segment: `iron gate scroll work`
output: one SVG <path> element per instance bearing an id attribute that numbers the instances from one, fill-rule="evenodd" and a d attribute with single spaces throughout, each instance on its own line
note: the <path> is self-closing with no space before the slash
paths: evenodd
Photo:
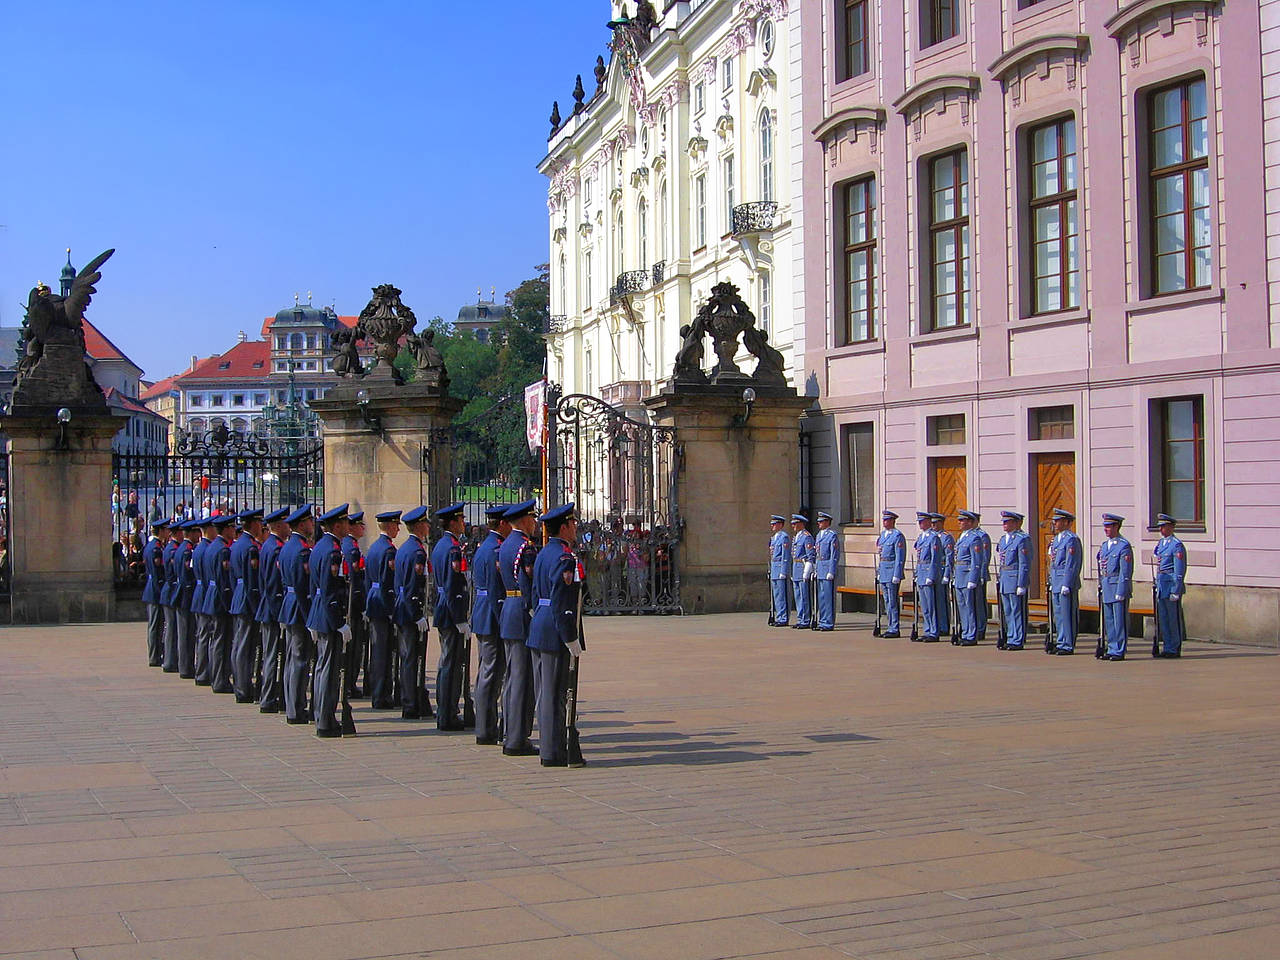
<path id="1" fill-rule="evenodd" d="M 199 434 L 179 434 L 173 454 L 159 455 L 120 453 L 113 454 L 114 501 L 112 521 L 114 569 L 117 584 L 139 583 L 145 576 L 140 554 L 150 532 L 149 521 L 157 513 L 164 518 L 173 518 L 181 505 L 183 517 L 199 516 L 207 499 L 212 512 L 231 513 L 257 506 L 269 512 L 282 506 L 314 503 L 319 513 L 324 501 L 323 441 L 314 438 L 282 439 L 232 431 L 220 423 L 212 431 Z"/>
<path id="2" fill-rule="evenodd" d="M 549 480 L 555 503 L 576 501 L 579 524 L 579 552 L 585 566 L 588 589 L 583 612 L 595 614 L 647 613 L 680 614 L 679 547 L 681 528 L 675 492 L 681 456 L 674 429 L 638 421 L 597 397 L 573 393 L 549 405 Z"/>

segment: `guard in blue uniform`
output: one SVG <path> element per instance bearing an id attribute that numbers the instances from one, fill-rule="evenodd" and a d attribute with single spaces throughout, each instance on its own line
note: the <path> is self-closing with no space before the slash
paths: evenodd
<path id="1" fill-rule="evenodd" d="M 230 545 L 234 535 L 235 515 L 223 514 L 212 518 L 216 535 L 204 552 L 203 565 L 205 576 L 205 589 L 202 602 L 202 610 L 206 617 L 211 686 L 212 691 L 219 694 L 232 693 L 231 632 L 230 604 L 233 588 L 230 564 Z"/>
<path id="2" fill-rule="evenodd" d="M 341 691 L 339 686 L 344 645 L 350 641 L 352 632 L 347 622 L 349 595 L 340 540 L 348 534 L 348 504 L 344 503 L 316 518 L 323 532 L 311 549 L 308 565 L 311 596 L 306 625 L 316 644 L 313 711 L 317 738 L 336 738 L 341 736 L 341 728 L 335 713 Z"/>
<path id="3" fill-rule="evenodd" d="M 791 559 L 790 537 L 785 528 L 785 518 L 779 515 L 772 515 L 770 521 L 771 538 L 769 547 L 770 551 L 770 561 L 769 574 L 773 615 L 773 626 L 784 627 L 789 624 L 789 570 Z"/>
<path id="4" fill-rule="evenodd" d="M 993 556 L 992 539 L 981 526 L 981 514 L 974 512 L 975 524 L 975 532 L 978 536 L 982 551 L 982 557 L 978 567 L 978 603 L 976 617 L 976 634 L 978 642 L 985 642 L 987 629 L 991 618 L 990 604 L 988 597 L 988 586 L 991 576 L 991 564 Z"/>
<path id="5" fill-rule="evenodd" d="M 277 675 L 277 663 L 282 654 L 281 610 L 284 592 L 278 558 L 282 547 L 289 534 L 285 520 L 290 512 L 286 506 L 265 515 L 264 521 L 268 529 L 258 552 L 259 602 L 255 612 L 262 652 L 262 667 L 259 682 L 259 704 L 261 713 L 278 713 L 283 704 L 281 677 Z"/>
<path id="6" fill-rule="evenodd" d="M 474 693 L 476 717 L 476 743 L 483 745 L 497 745 L 499 741 L 499 697 L 505 672 L 505 651 L 500 634 L 500 618 L 504 592 L 498 569 L 498 553 L 512 526 L 504 517 L 510 505 L 491 505 L 486 511 L 490 529 L 476 550 L 472 562 L 472 580 L 474 595 L 471 623 L 477 643 L 477 676 Z"/>
<path id="7" fill-rule="evenodd" d="M 962 532 L 955 545 L 955 572 L 956 595 L 961 631 L 959 639 L 952 642 L 964 646 L 978 645 L 979 627 L 978 622 L 983 610 L 981 595 L 981 569 L 985 559 L 981 537 L 976 528 L 977 520 L 976 514 L 967 510 L 959 510 L 958 516 Z"/>
<path id="8" fill-rule="evenodd" d="M 1170 515 L 1162 513 L 1157 516 L 1161 538 L 1153 550 L 1154 580 L 1156 587 L 1156 613 L 1158 620 L 1161 644 L 1159 654 L 1161 658 L 1179 658 L 1185 635 L 1185 624 L 1182 605 L 1185 589 L 1187 559 L 1185 546 L 1174 532 L 1177 521 Z"/>
<path id="9" fill-rule="evenodd" d="M 508 756 L 528 756 L 539 752 L 530 742 L 535 706 L 532 655 L 527 643 L 533 598 L 533 572 L 538 550 L 531 541 L 537 524 L 534 516 L 536 500 L 528 500 L 511 506 L 504 514 L 512 529 L 499 549 L 497 559 L 504 597 L 500 612 L 499 632 L 505 649 L 506 667 L 502 693 L 502 706 L 504 730 L 503 753 Z"/>
<path id="10" fill-rule="evenodd" d="M 239 516 L 241 532 L 229 550 L 230 574 L 233 584 L 230 608 L 232 623 L 232 643 L 231 652 L 233 689 L 238 703 L 254 702 L 257 682 L 256 658 L 260 641 L 256 617 L 261 598 L 259 558 L 263 512 L 259 507 L 242 511 Z"/>
<path id="11" fill-rule="evenodd" d="M 146 578 L 141 598 L 145 605 L 147 613 L 147 639 L 148 665 L 154 667 L 162 666 L 164 655 L 164 613 L 161 604 L 161 597 L 164 581 L 163 551 L 167 534 L 168 521 L 158 520 L 151 523 L 152 535 L 143 549 L 142 558 Z"/>
<path id="12" fill-rule="evenodd" d="M 293 512 L 286 521 L 291 531 L 277 558 L 283 591 L 280 616 L 283 639 L 286 644 L 284 683 L 284 697 L 286 721 L 291 724 L 308 723 L 308 685 L 311 655 L 311 643 L 307 625 L 311 595 L 309 571 L 310 547 L 308 539 L 314 532 L 313 506 L 306 503 Z"/>
<path id="13" fill-rule="evenodd" d="M 178 665 L 180 678 L 194 680 L 196 676 L 197 625 L 194 617 L 193 602 L 197 582 L 194 564 L 194 552 L 198 544 L 202 543 L 201 532 L 198 521 L 190 520 L 181 524 L 186 539 L 180 543 L 173 560 L 178 580 L 178 586 L 175 592 L 175 614 L 178 644 Z"/>
<path id="14" fill-rule="evenodd" d="M 541 766 L 568 766 L 566 705 L 571 657 L 581 655 L 582 649 L 579 633 L 578 614 L 581 572 L 573 546 L 576 541 L 577 525 L 573 502 L 546 512 L 539 520 L 544 524 L 548 537 L 535 562 L 533 573 L 533 593 L 535 604 L 527 645 L 532 649 L 539 735 L 539 753 Z"/>
<path id="15" fill-rule="evenodd" d="M 814 537 L 807 529 L 808 520 L 804 515 L 797 513 L 791 516 L 793 533 L 792 540 L 792 563 L 791 572 L 796 611 L 796 622 L 791 626 L 795 629 L 810 629 L 812 625 L 812 615 L 811 584 L 816 575 L 816 549 Z"/>
<path id="16" fill-rule="evenodd" d="M 1005 650 L 1015 651 L 1024 649 L 1027 626 L 1027 610 L 1026 599 L 1030 575 L 1030 538 L 1022 529 L 1025 515 L 1012 511 L 1001 511 L 1003 534 L 998 544 L 998 563 L 997 586 L 1005 630 Z"/>
<path id="17" fill-rule="evenodd" d="M 1098 550 L 1096 560 L 1102 591 L 1102 622 L 1106 647 L 1101 659 L 1109 661 L 1123 661 L 1126 654 L 1128 609 L 1132 593 L 1134 558 L 1132 546 L 1120 533 L 1124 518 L 1110 513 L 1103 513 L 1102 520 L 1105 538 Z"/>
<path id="18" fill-rule="evenodd" d="M 820 510 L 817 515 L 818 532 L 815 539 L 816 561 L 818 630 L 829 631 L 834 630 L 836 586 L 841 574 L 843 549 L 840 536 L 832 527 L 833 517 L 828 513 Z"/>
<path id="19" fill-rule="evenodd" d="M 1070 528 L 1075 515 L 1056 507 L 1052 516 L 1054 535 L 1049 547 L 1049 586 L 1057 631 L 1056 646 L 1053 652 L 1059 655 L 1073 655 L 1078 630 L 1079 591 L 1081 586 L 1080 576 L 1083 560 L 1083 551 L 1080 539 Z"/>
<path id="20" fill-rule="evenodd" d="M 933 529 L 938 539 L 940 554 L 940 579 L 935 585 L 935 609 L 939 633 L 939 637 L 949 634 L 951 629 L 952 586 L 954 582 L 955 538 L 945 528 L 946 515 L 935 512 L 930 514 Z"/>
<path id="21" fill-rule="evenodd" d="M 348 513 L 348 532 L 342 539 L 340 547 L 343 560 L 346 566 L 348 584 L 351 595 L 351 614 L 347 624 L 351 630 L 351 637 L 344 647 L 347 692 L 348 698 L 360 697 L 364 692 L 358 683 L 361 664 L 365 662 L 365 651 L 367 640 L 364 612 L 366 604 L 366 576 L 365 561 L 359 544 L 365 533 L 365 514 L 362 510 Z"/>
<path id="22" fill-rule="evenodd" d="M 882 531 L 877 540 L 875 561 L 876 567 L 876 579 L 887 618 L 888 630 L 881 635 L 887 638 L 900 638 L 900 587 L 905 571 L 906 543 L 904 534 L 896 529 L 897 513 L 885 509 L 882 513 Z"/>
<path id="23" fill-rule="evenodd" d="M 458 710 L 462 689 L 464 661 L 466 654 L 465 638 L 470 632 L 470 601 L 466 575 L 466 566 L 460 537 L 465 528 L 464 503 L 459 502 L 436 511 L 436 516 L 443 526 L 443 533 L 432 549 L 431 564 L 436 590 L 434 621 L 440 636 L 441 649 L 436 678 L 437 698 L 437 729 L 444 731 L 459 731 L 465 729 Z"/>
<path id="24" fill-rule="evenodd" d="M 164 639 L 163 672 L 174 673 L 179 671 L 178 661 L 177 612 L 176 605 L 180 579 L 179 573 L 174 564 L 174 559 L 184 539 L 181 522 L 174 520 L 166 530 L 167 540 L 161 551 L 163 578 L 160 591 L 160 600 L 164 621 Z"/>
<path id="25" fill-rule="evenodd" d="M 922 632 L 919 638 L 921 642 L 938 642 L 939 628 L 937 614 L 936 586 L 941 578 L 942 564 L 942 552 L 941 543 L 933 528 L 932 514 L 918 511 L 916 515 L 920 533 L 912 546 L 915 552 L 914 581 L 915 600 L 919 605 Z"/>
<path id="26" fill-rule="evenodd" d="M 395 556 L 395 594 L 393 617 L 397 627 L 399 645 L 401 713 L 403 719 L 420 719 L 418 669 L 420 657 L 425 661 L 429 621 L 426 614 L 426 599 L 428 560 L 423 538 L 429 533 L 428 509 L 420 505 L 404 513 L 402 519 L 410 534 L 406 542 L 397 549 Z M 421 689 L 427 717 L 433 716 L 427 692 Z M 439 677 L 436 690 L 439 696 Z"/>
<path id="27" fill-rule="evenodd" d="M 364 611 L 369 625 L 369 656 L 365 686 L 371 700 L 371 708 L 377 710 L 394 709 L 396 704 L 393 698 L 392 655 L 394 634 L 392 620 L 395 604 L 395 563 L 397 550 L 394 542 L 400 531 L 401 510 L 388 510 L 375 516 L 381 534 L 371 546 L 365 558 L 365 567 L 367 588 Z"/>
<path id="28" fill-rule="evenodd" d="M 191 611 L 194 629 L 195 659 L 195 685 L 208 687 L 212 681 L 212 667 L 209 655 L 210 630 L 208 617 L 204 611 L 204 599 L 208 575 L 205 564 L 205 555 L 211 547 L 214 539 L 214 528 L 212 517 L 197 519 L 200 536 L 196 542 L 191 557 L 191 566 L 194 576 L 194 588 L 191 598 Z"/>

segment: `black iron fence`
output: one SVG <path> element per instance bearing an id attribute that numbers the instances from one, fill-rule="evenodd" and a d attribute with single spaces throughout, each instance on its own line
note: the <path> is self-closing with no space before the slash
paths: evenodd
<path id="1" fill-rule="evenodd" d="M 9 507 L 10 489 L 9 456 L 3 441 L 0 441 L 0 597 L 9 597 L 11 590 L 11 576 L 10 511 Z"/>
<path id="2" fill-rule="evenodd" d="M 732 210 L 732 232 L 735 236 L 772 230 L 778 207 L 776 201 L 755 201 L 734 206 Z"/>

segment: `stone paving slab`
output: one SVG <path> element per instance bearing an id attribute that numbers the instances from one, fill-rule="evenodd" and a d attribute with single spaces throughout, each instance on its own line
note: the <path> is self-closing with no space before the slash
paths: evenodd
<path id="1" fill-rule="evenodd" d="M 831 634 L 769 629 L 759 614 L 711 617 L 592 619 L 583 676 L 581 727 L 588 768 L 556 771 L 357 703 L 358 738 L 330 742 L 147 666 L 139 624 L 0 629 L 0 956 L 86 960 L 218 957 L 327 960 L 398 957 L 718 960 L 729 957 L 884 960 L 1273 958 L 1280 936 L 1280 658 L 1259 649 L 1193 645 L 1181 661 L 1070 659 L 872 638 L 869 618 L 853 618 Z"/>

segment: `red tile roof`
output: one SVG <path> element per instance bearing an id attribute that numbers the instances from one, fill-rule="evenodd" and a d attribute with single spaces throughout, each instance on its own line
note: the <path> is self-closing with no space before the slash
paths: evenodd
<path id="1" fill-rule="evenodd" d="M 113 387 L 109 387 L 105 392 L 105 397 L 109 406 L 116 406 L 126 410 L 133 414 L 146 415 L 159 418 L 167 423 L 168 419 L 158 414 L 147 407 L 137 399 L 124 395 Z"/>
<path id="2" fill-rule="evenodd" d="M 180 375 L 175 379 L 260 380 L 270 374 L 270 347 L 266 340 L 239 342 L 223 355 L 211 357 L 197 363 L 194 368 Z"/>
<path id="3" fill-rule="evenodd" d="M 86 347 L 86 353 L 95 360 L 123 360 L 132 364 L 132 361 L 86 318 L 83 323 Z"/>
<path id="4" fill-rule="evenodd" d="M 146 389 L 141 394 L 141 399 L 145 401 L 164 396 L 172 391 L 176 388 L 176 381 L 184 374 L 175 374 L 157 382 Z"/>

